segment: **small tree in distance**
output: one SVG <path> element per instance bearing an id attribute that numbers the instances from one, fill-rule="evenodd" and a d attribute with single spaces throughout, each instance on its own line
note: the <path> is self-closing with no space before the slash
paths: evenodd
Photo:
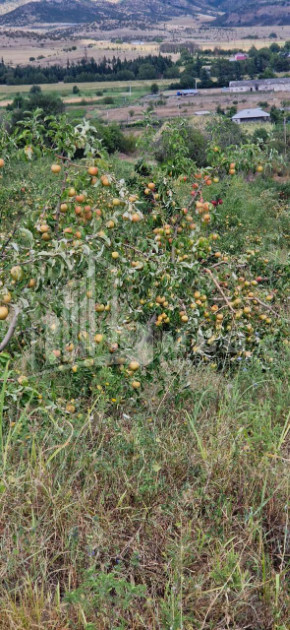
<path id="1" fill-rule="evenodd" d="M 33 85 L 30 89 L 30 94 L 40 94 L 42 91 L 40 86 L 38 85 Z"/>

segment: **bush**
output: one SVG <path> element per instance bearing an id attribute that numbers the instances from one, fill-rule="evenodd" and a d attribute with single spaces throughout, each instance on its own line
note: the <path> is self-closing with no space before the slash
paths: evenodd
<path id="1" fill-rule="evenodd" d="M 62 99 L 58 96 L 51 94 L 45 94 L 37 90 L 30 94 L 29 97 L 25 98 L 17 95 L 14 99 L 12 104 L 8 108 L 12 113 L 10 122 L 12 130 L 16 126 L 18 122 L 22 120 L 26 117 L 26 112 L 30 113 L 37 109 L 41 109 L 41 117 L 43 121 L 46 116 L 61 114 L 64 110 L 64 105 Z"/>
<path id="2" fill-rule="evenodd" d="M 189 126 L 186 130 L 187 136 L 187 141 L 189 152 L 189 156 L 192 160 L 196 162 L 197 166 L 204 166 L 206 163 L 206 159 L 207 141 L 205 137 L 199 130 Z"/>
<path id="3" fill-rule="evenodd" d="M 106 98 L 105 96 L 102 102 L 107 105 L 115 104 L 114 103 L 114 98 L 110 96 L 106 96 Z"/>
<path id="4" fill-rule="evenodd" d="M 204 166 L 206 162 L 206 152 L 207 144 L 206 139 L 200 131 L 194 128 L 186 121 L 185 120 L 175 121 L 170 125 L 165 126 L 163 131 L 155 146 L 155 158 L 162 164 L 172 164 L 179 172 L 178 163 L 178 155 L 193 161 L 199 166 Z M 174 127 L 176 134 L 176 141 L 171 128 Z M 185 170 L 183 163 L 180 166 L 180 170 L 184 172 Z"/>
<path id="5" fill-rule="evenodd" d="M 117 123 L 113 123 L 108 125 L 99 125 L 98 128 L 99 134 L 102 140 L 103 146 L 105 147 L 109 154 L 111 154 L 117 151 L 125 152 L 130 152 L 135 149 L 135 143 L 133 149 L 132 140 L 126 138 L 122 131 Z"/>
<path id="6" fill-rule="evenodd" d="M 252 141 L 256 144 L 257 144 L 261 146 L 267 142 L 269 138 L 269 135 L 266 129 L 262 128 L 255 130 L 252 137 Z"/>
<path id="7" fill-rule="evenodd" d="M 33 85 L 30 89 L 30 94 L 40 94 L 42 91 L 40 86 L 38 85 Z"/>
<path id="8" fill-rule="evenodd" d="M 225 150 L 231 145 L 236 145 L 238 146 L 244 143 L 246 139 L 245 135 L 241 128 L 241 127 L 225 116 L 218 116 L 212 121 L 207 124 L 207 131 L 209 132 L 212 142 L 216 144 Z"/>
<path id="9" fill-rule="evenodd" d="M 219 105 L 218 105 L 216 109 L 216 113 L 222 116 L 225 116 L 230 119 L 237 113 L 237 109 L 236 105 L 233 105 L 224 109 Z"/>
<path id="10" fill-rule="evenodd" d="M 272 106 L 270 111 L 271 121 L 273 123 L 278 124 L 282 124 L 283 122 L 283 117 L 284 117 L 283 113 L 280 109 L 275 106 Z"/>
<path id="11" fill-rule="evenodd" d="M 159 90 L 159 88 L 158 84 L 154 83 L 153 83 L 150 88 L 151 94 L 158 94 Z"/>
<path id="12" fill-rule="evenodd" d="M 121 147 L 122 152 L 129 154 L 134 153 L 136 150 L 136 139 L 134 135 L 135 134 L 129 133 L 131 134 L 123 134 L 123 137 L 121 143 Z"/>
<path id="13" fill-rule="evenodd" d="M 289 155 L 290 153 L 290 133 L 286 134 L 285 138 L 285 133 L 283 128 L 278 126 L 274 129 L 273 136 L 273 145 L 276 150 L 282 155 Z"/>

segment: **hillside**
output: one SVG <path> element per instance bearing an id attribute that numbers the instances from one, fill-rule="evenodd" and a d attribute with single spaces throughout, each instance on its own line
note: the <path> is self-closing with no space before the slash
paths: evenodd
<path id="1" fill-rule="evenodd" d="M 253 4 L 250 0 L 244 0 L 238 3 L 233 0 L 212 0 L 211 4 L 216 8 L 220 9 L 224 13 L 217 18 L 215 24 L 223 26 L 253 26 L 258 25 L 262 26 L 275 25 L 283 25 L 290 24 L 290 4 L 289 0 L 259 0 Z"/>
<path id="2" fill-rule="evenodd" d="M 0 25 L 9 26 L 19 26 L 53 24 L 74 24 L 96 22 L 100 23 L 105 28 L 109 25 L 117 28 L 120 23 L 128 21 L 140 24 L 145 20 L 151 22 L 169 20 L 175 17 L 185 15 L 194 16 L 198 14 L 210 15 L 216 19 L 215 25 L 230 26 L 290 24 L 290 4 L 288 0 L 279 0 L 275 2 L 271 0 L 259 0 L 255 5 L 249 0 L 243 0 L 238 4 L 232 0 L 146 0 L 142 2 L 138 0 L 16 0 L 0 0 Z"/>
<path id="3" fill-rule="evenodd" d="M 214 16 L 215 12 L 208 2 L 201 0 L 155 0 L 148 0 L 144 2 L 137 0 L 124 0 L 120 2 L 111 2 L 107 0 L 44 0 L 28 2 L 20 0 L 19 4 L 16 0 L 16 5 L 9 2 L 1 2 L 2 10 L 2 15 L 0 19 L 0 25 L 9 26 L 19 26 L 48 24 L 102 22 L 107 25 L 108 21 L 122 22 L 127 20 L 139 22 L 145 19 L 153 22 L 171 18 L 182 15 L 194 15 L 200 12 L 208 12 Z"/>
<path id="4" fill-rule="evenodd" d="M 87 23 L 96 20 L 101 20 L 109 17 L 114 19 L 118 16 L 114 10 L 114 6 L 110 7 L 108 16 L 108 8 L 109 4 L 105 2 L 98 3 L 98 6 L 90 0 L 52 0 L 26 2 L 3 14 L 0 19 L 0 24 L 6 26 L 21 26 L 39 24 L 37 25 L 55 23 L 57 24 L 66 23 L 70 24 L 75 23 Z"/>

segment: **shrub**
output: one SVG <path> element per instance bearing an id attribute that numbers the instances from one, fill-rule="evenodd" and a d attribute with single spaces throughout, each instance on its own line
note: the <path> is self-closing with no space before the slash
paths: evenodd
<path id="1" fill-rule="evenodd" d="M 179 120 L 165 125 L 160 137 L 155 144 L 155 158 L 163 165 L 169 164 L 169 169 L 172 167 L 175 173 L 186 171 L 184 160 L 188 159 L 193 161 L 199 166 L 204 166 L 206 161 L 206 148 L 207 144 L 205 138 L 200 131 L 190 126 L 188 122 L 184 120 Z"/>
<path id="2" fill-rule="evenodd" d="M 120 150 L 125 153 L 130 154 L 130 153 L 134 153 L 136 149 L 136 139 L 134 135 L 135 134 L 129 133 L 131 134 L 123 134 L 122 138 L 120 142 Z"/>
<path id="3" fill-rule="evenodd" d="M 235 123 L 228 118 L 224 116 L 218 116 L 207 124 L 207 131 L 209 132 L 211 140 L 220 147 L 225 150 L 231 145 L 241 145 L 245 140 L 245 135 L 240 126 Z"/>
<path id="4" fill-rule="evenodd" d="M 252 137 L 252 141 L 256 144 L 261 145 L 261 146 L 266 143 L 269 138 L 269 134 L 268 134 L 267 130 L 261 127 L 260 129 L 256 129 L 253 134 Z"/>
<path id="5" fill-rule="evenodd" d="M 159 87 L 157 83 L 153 83 L 150 88 L 151 94 L 158 94 L 159 90 Z"/>
<path id="6" fill-rule="evenodd" d="M 114 98 L 110 96 L 106 96 L 106 98 L 105 96 L 102 102 L 107 105 L 115 104 L 114 103 Z"/>
<path id="7" fill-rule="evenodd" d="M 112 123 L 108 125 L 99 125 L 98 129 L 100 137 L 104 146 L 110 154 L 114 153 L 115 151 L 128 152 L 128 147 L 133 147 L 130 138 L 128 141 L 117 123 Z"/>
<path id="8" fill-rule="evenodd" d="M 40 86 L 38 85 L 33 85 L 30 89 L 30 94 L 40 94 L 42 91 Z"/>
<path id="9" fill-rule="evenodd" d="M 41 116 L 44 121 L 45 116 L 61 114 L 64 110 L 64 105 L 62 100 L 59 96 L 51 94 L 45 94 L 38 90 L 30 94 L 28 98 L 23 98 L 21 101 L 17 95 L 9 109 L 12 110 L 11 123 L 12 130 L 17 123 L 26 117 L 26 112 L 32 112 L 38 109 L 42 112 Z"/>

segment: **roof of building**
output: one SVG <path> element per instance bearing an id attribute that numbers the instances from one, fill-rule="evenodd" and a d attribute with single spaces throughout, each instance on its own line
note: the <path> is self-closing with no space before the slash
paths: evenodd
<path id="1" fill-rule="evenodd" d="M 233 120 L 244 118 L 255 118 L 270 117 L 270 114 L 266 112 L 259 108 L 254 108 L 250 109 L 245 109 L 238 112 L 232 117 L 232 121 Z"/>
<path id="2" fill-rule="evenodd" d="M 259 85 L 263 84 L 270 85 L 274 83 L 277 84 L 290 84 L 290 78 L 273 78 L 271 79 L 265 79 L 249 80 L 231 81 L 229 84 L 230 87 L 247 86 L 247 85 L 251 86 L 256 84 Z"/>

